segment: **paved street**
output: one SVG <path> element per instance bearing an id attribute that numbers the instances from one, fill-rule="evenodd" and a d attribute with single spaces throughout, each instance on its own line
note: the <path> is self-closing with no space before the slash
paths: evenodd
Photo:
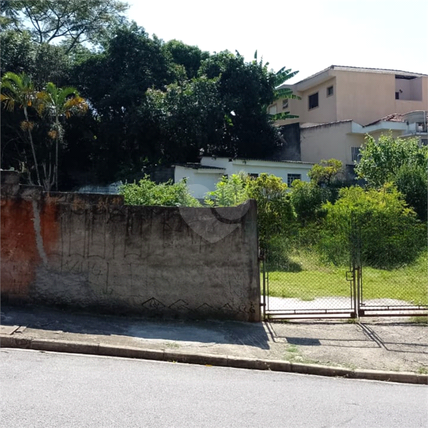
<path id="1" fill-rule="evenodd" d="M 428 388 L 424 386 L 329 378 L 273 372 L 202 366 L 102 357 L 50 353 L 3 348 L 0 352 L 1 412 L 2 426 L 10 428 L 89 427 L 275 427 L 400 427 L 425 428 L 428 418 Z"/>

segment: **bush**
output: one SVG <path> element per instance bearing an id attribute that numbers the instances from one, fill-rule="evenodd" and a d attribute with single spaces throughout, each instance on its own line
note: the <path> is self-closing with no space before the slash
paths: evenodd
<path id="1" fill-rule="evenodd" d="M 147 175 L 137 183 L 127 184 L 121 186 L 120 193 L 124 196 L 125 204 L 130 205 L 164 206 L 176 206 L 197 207 L 201 206 L 197 199 L 191 196 L 189 192 L 185 180 L 174 184 L 170 181 L 158 184 L 150 180 Z"/>
<path id="2" fill-rule="evenodd" d="M 427 195 L 428 179 L 426 167 L 407 165 L 403 165 L 398 171 L 395 177 L 394 182 L 399 190 L 403 195 L 407 204 L 413 208 L 421 221 L 426 222 L 427 220 L 427 210 L 428 200 Z"/>
<path id="3" fill-rule="evenodd" d="M 360 152 L 361 157 L 355 168 L 357 176 L 366 180 L 369 186 L 379 188 L 388 182 L 393 182 L 400 169 L 404 166 L 416 167 L 426 169 L 428 158 L 428 146 L 420 146 L 418 138 L 395 138 L 389 133 L 380 136 L 377 141 L 372 137 L 368 135 L 365 140 Z"/>
<path id="4" fill-rule="evenodd" d="M 248 177 L 244 174 L 234 174 L 229 177 L 223 176 L 216 185 L 216 191 L 208 192 L 205 199 L 205 203 L 209 206 L 225 207 L 238 205 L 246 201 L 248 198 L 246 187 Z"/>
<path id="5" fill-rule="evenodd" d="M 325 202 L 334 200 L 334 193 L 329 187 L 320 187 L 316 184 L 312 182 L 304 182 L 296 179 L 292 184 L 292 191 L 290 194 L 290 199 L 298 220 L 302 225 L 306 225 L 309 222 L 314 221 L 323 216 L 322 206 Z"/>
<path id="6" fill-rule="evenodd" d="M 274 238 L 278 236 L 286 239 L 287 235 L 290 235 L 295 227 L 295 214 L 291 204 L 290 198 L 287 192 L 288 186 L 279 177 L 262 173 L 259 177 L 247 179 L 247 184 L 246 188 L 248 197 L 256 200 L 257 204 L 259 241 L 261 250 L 266 251 L 273 250 L 274 246 Z"/>
<path id="7" fill-rule="evenodd" d="M 363 264 L 378 268 L 390 269 L 414 262 L 426 244 L 426 228 L 416 217 L 414 210 L 408 207 L 401 195 L 394 186 L 388 184 L 379 190 L 371 189 L 366 191 L 359 187 L 344 188 L 340 190 L 338 199 L 335 204 L 328 202 L 324 205 L 327 213 L 322 232 L 319 249 L 324 260 L 338 264 L 348 264 L 351 251 L 356 256 L 360 257 Z"/>
<path id="8" fill-rule="evenodd" d="M 277 238 L 285 239 L 295 225 L 295 216 L 287 190 L 287 184 L 283 182 L 281 178 L 263 173 L 255 179 L 244 174 L 234 175 L 228 177 L 224 177 L 217 183 L 216 190 L 208 193 L 206 203 L 211 206 L 233 206 L 242 203 L 248 199 L 255 199 L 257 203 L 257 217 L 260 248 L 264 252 L 275 253 L 275 257 L 278 263 L 285 255 L 283 249 L 285 248 L 283 244 L 279 249 L 279 241 Z"/>

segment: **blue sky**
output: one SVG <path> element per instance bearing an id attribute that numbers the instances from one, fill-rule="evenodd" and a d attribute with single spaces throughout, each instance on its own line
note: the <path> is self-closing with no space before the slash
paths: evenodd
<path id="1" fill-rule="evenodd" d="M 392 69 L 428 73 L 428 0 L 294 0 L 276 0 L 254 2 L 239 0 L 219 0 L 208 2 L 197 0 L 164 0 L 160 1 L 126 0 L 131 5 L 127 16 L 135 21 L 151 35 L 155 34 L 165 41 L 176 39 L 211 52 L 219 52 L 223 50 L 238 51 L 249 61 L 253 58 L 255 50 L 275 71 L 284 66 L 300 72 L 291 82 L 300 80 L 331 65 L 341 65 Z"/>

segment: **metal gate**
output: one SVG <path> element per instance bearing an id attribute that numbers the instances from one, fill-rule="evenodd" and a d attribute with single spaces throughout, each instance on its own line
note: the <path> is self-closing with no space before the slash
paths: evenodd
<path id="1" fill-rule="evenodd" d="M 354 318 L 362 316 L 408 316 L 428 314 L 428 261 L 426 249 L 422 251 L 418 262 L 409 266 L 402 266 L 392 269 L 376 269 L 367 261 L 364 238 L 360 226 L 351 220 L 348 247 L 342 256 L 348 258 L 348 268 L 324 264 L 319 261 L 319 255 L 300 247 L 293 248 L 292 255 L 279 262 L 276 256 L 268 252 L 262 257 L 262 306 L 265 319 L 318 318 Z"/>

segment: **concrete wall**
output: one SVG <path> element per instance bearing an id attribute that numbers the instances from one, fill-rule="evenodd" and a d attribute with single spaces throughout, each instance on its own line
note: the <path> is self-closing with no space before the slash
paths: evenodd
<path id="1" fill-rule="evenodd" d="M 301 133 L 301 146 L 302 160 L 309 162 L 313 162 L 317 163 L 322 160 L 335 159 L 342 161 L 344 165 L 349 164 L 353 164 L 351 147 L 360 147 L 364 141 L 364 134 L 358 135 L 349 134 L 352 130 L 352 121 L 347 122 L 340 122 L 307 128 L 302 128 Z"/>
<path id="2" fill-rule="evenodd" d="M 281 149 L 273 158 L 275 160 L 284 160 L 301 161 L 300 134 L 300 123 L 293 123 L 295 124 L 286 125 L 279 128 L 279 131 L 283 139 L 283 145 Z"/>
<path id="3" fill-rule="evenodd" d="M 260 282 L 258 264 L 258 247 L 255 201 L 250 201 L 236 208 L 211 209 L 207 208 L 144 207 L 124 206 L 122 198 L 117 196 L 62 193 L 45 194 L 40 188 L 20 186 L 14 182 L 14 174 L 2 172 L 1 225 L 1 281 L 3 302 L 16 303 L 38 303 L 95 309 L 105 311 L 146 315 L 201 318 L 223 318 L 250 321 L 260 321 Z"/>

